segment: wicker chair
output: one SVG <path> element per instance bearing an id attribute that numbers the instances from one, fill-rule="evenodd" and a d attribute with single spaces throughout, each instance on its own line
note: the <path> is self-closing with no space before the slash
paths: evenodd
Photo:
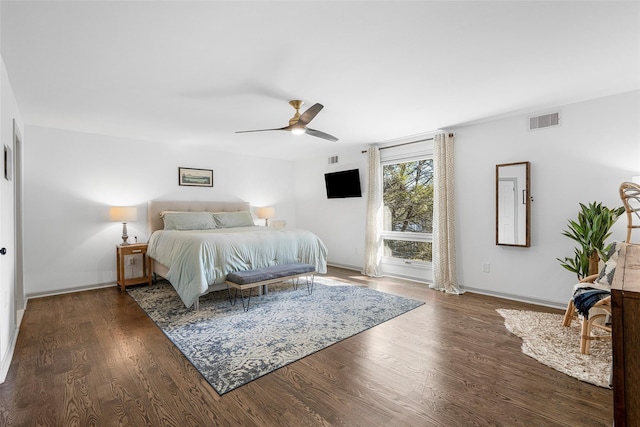
<path id="1" fill-rule="evenodd" d="M 565 313 L 563 322 L 563 326 L 568 327 L 571 325 L 573 319 L 578 319 L 581 325 L 580 344 L 580 350 L 581 354 L 590 354 L 590 345 L 592 340 L 611 340 L 611 327 L 605 322 L 611 314 L 611 297 L 610 295 L 595 303 L 591 308 L 588 316 L 578 316 L 574 303 L 573 297 L 570 299 Z M 583 279 L 574 287 L 574 291 L 581 287 L 592 287 L 600 274 L 594 274 Z M 606 335 L 600 334 L 594 334 L 595 329 L 603 330 L 608 333 Z"/>

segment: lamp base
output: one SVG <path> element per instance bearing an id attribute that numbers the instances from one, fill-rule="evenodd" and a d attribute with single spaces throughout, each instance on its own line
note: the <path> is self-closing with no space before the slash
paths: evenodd
<path id="1" fill-rule="evenodd" d="M 129 245 L 128 238 L 127 230 L 127 226 L 126 223 L 123 223 L 123 231 L 122 238 L 123 242 L 119 245 L 125 246 L 123 245 Z"/>

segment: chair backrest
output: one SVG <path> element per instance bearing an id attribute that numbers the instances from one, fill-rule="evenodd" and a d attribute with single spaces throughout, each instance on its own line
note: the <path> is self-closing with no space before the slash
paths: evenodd
<path id="1" fill-rule="evenodd" d="M 620 195 L 626 212 L 627 220 L 627 230 L 626 243 L 631 243 L 631 236 L 633 229 L 640 229 L 640 184 L 629 182 L 623 182 L 620 186 Z M 636 222 L 634 225 L 634 219 Z"/>

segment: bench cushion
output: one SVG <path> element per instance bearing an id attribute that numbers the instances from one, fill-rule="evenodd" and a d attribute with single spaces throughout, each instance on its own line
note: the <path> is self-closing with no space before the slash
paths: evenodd
<path id="1" fill-rule="evenodd" d="M 229 281 L 241 285 L 248 284 L 295 275 L 314 272 L 315 268 L 313 265 L 300 263 L 293 263 L 262 268 L 231 273 L 227 275 L 227 281 Z"/>

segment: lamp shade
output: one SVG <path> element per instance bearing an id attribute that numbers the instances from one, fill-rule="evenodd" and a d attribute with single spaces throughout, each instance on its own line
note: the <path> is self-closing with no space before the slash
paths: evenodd
<path id="1" fill-rule="evenodd" d="M 115 206 L 116 207 L 111 207 L 109 213 L 110 221 L 127 223 L 128 222 L 137 221 L 137 208 L 133 207 Z"/>
<path id="2" fill-rule="evenodd" d="M 265 219 L 270 219 L 274 217 L 275 215 L 275 208 L 271 207 L 262 207 L 257 209 L 257 214 L 258 218 Z"/>

